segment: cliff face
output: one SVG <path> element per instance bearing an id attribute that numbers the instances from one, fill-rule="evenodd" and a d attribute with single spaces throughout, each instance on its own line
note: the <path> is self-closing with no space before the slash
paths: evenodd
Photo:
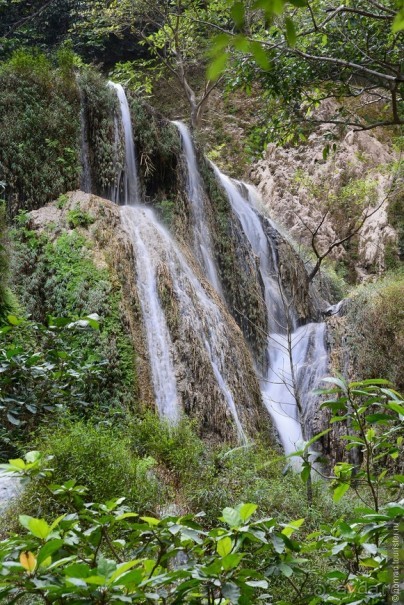
<path id="1" fill-rule="evenodd" d="M 335 126 L 321 125 L 308 139 L 306 143 L 296 147 L 284 148 L 269 144 L 264 157 L 252 168 L 251 177 L 262 196 L 264 204 L 271 216 L 287 229 L 294 239 L 310 251 L 312 235 L 317 229 L 316 242 L 321 252 L 346 235 L 348 229 L 359 223 L 364 215 L 374 212 L 365 222 L 357 237 L 344 247 L 335 247 L 330 257 L 340 262 L 355 280 L 363 281 L 373 274 L 379 274 L 385 269 L 389 259 L 398 257 L 397 244 L 397 232 L 389 222 L 388 213 L 389 204 L 397 190 L 397 176 L 394 166 L 398 156 L 389 145 L 378 140 L 374 134 L 351 130 L 342 135 Z M 318 117 L 325 116 L 331 108 L 324 102 Z"/>
<path id="2" fill-rule="evenodd" d="M 226 396 L 226 389 L 233 394 L 239 418 L 246 434 L 269 430 L 269 419 L 262 405 L 259 387 L 253 366 L 252 358 L 239 328 L 209 284 L 205 281 L 185 244 L 181 244 L 178 253 L 170 248 L 168 231 L 166 238 L 160 235 L 165 232 L 156 228 L 157 223 L 145 223 L 144 228 L 139 220 L 142 237 L 148 237 L 154 251 L 153 268 L 156 273 L 156 284 L 170 333 L 180 407 L 190 416 L 197 419 L 201 434 L 210 438 L 231 441 L 237 438 L 237 430 Z M 138 250 L 121 224 L 121 207 L 96 196 L 77 191 L 64 195 L 63 204 L 56 202 L 29 213 L 27 223 L 31 232 L 46 237 L 49 246 L 56 246 L 60 238 L 82 235 L 87 242 L 82 255 L 90 255 L 94 268 L 106 270 L 119 295 L 119 310 L 123 333 L 132 344 L 135 360 L 136 388 L 132 395 L 140 406 L 154 407 L 156 402 L 151 373 L 150 355 L 147 344 L 147 335 L 138 288 L 137 259 Z M 213 365 L 204 338 L 213 329 L 218 331 L 210 345 L 219 347 L 217 360 Z M 33 276 L 29 268 L 21 278 L 20 287 Z M 208 313 L 212 313 L 217 324 L 210 327 Z M 226 388 L 218 380 L 219 369 L 226 383 Z M 186 274 L 182 263 L 186 263 L 191 273 Z M 39 293 L 31 289 L 31 295 L 40 299 Z M 73 216 L 82 224 L 72 224 Z M 100 309 L 87 309 L 101 313 Z M 65 277 L 72 279 L 72 274 Z"/>

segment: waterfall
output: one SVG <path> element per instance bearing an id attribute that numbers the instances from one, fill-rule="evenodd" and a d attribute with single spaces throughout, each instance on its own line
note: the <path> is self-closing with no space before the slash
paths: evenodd
<path id="1" fill-rule="evenodd" d="M 135 149 L 133 137 L 132 124 L 129 106 L 125 92 L 121 85 L 110 81 L 108 85 L 115 89 L 120 105 L 122 125 L 123 126 L 125 145 L 125 168 L 123 176 L 123 203 L 126 205 L 132 205 L 138 203 L 140 200 L 135 153 Z M 118 201 L 119 197 L 120 179 L 118 179 L 117 190 L 114 201 Z M 115 134 L 118 130 L 117 122 L 115 125 Z"/>
<path id="2" fill-rule="evenodd" d="M 153 385 L 157 408 L 161 417 L 167 418 L 170 422 L 177 422 L 179 415 L 179 411 L 175 371 L 171 353 L 172 345 L 162 306 L 158 295 L 156 277 L 154 270 L 152 257 L 153 249 L 150 244 L 153 240 L 153 234 L 144 230 L 142 234 L 138 223 L 134 220 L 135 211 L 131 206 L 139 202 L 139 198 L 134 144 L 130 111 L 125 92 L 121 84 L 109 83 L 116 91 L 120 104 L 122 125 L 124 129 L 126 165 L 124 180 L 125 207 L 121 210 L 122 223 L 130 238 L 136 254 L 136 265 L 137 283 L 144 324 Z M 119 131 L 117 122 L 115 128 L 115 146 L 119 145 L 116 138 Z M 118 202 L 118 198 L 113 201 Z"/>
<path id="3" fill-rule="evenodd" d="M 158 284 L 158 275 L 162 270 L 172 283 L 173 291 L 171 295 L 178 306 L 178 313 L 182 323 L 187 325 L 188 329 L 198 348 L 202 349 L 209 365 L 224 403 L 230 412 L 240 440 L 245 442 L 246 438 L 238 414 L 234 398 L 228 383 L 228 374 L 234 370 L 226 363 L 231 347 L 226 334 L 226 323 L 219 305 L 208 295 L 186 258 L 169 233 L 157 220 L 152 210 L 141 206 L 125 207 L 121 209 L 123 225 L 130 237 L 136 251 L 139 293 L 146 330 L 155 391 L 160 412 L 173 420 L 177 419 L 178 411 L 174 364 L 172 352 L 174 348 L 169 332 L 163 310 L 159 301 Z M 186 363 L 192 364 L 190 358 Z"/>
<path id="4" fill-rule="evenodd" d="M 312 417 L 315 400 L 312 391 L 327 369 L 327 355 L 325 343 L 325 323 L 311 323 L 297 328 L 297 319 L 291 302 L 286 299 L 279 277 L 278 259 L 276 243 L 264 230 L 262 219 L 255 207 L 257 198 L 253 188 L 236 182 L 220 172 L 217 167 L 213 165 L 217 178 L 227 195 L 232 207 L 242 226 L 253 252 L 258 259 L 268 317 L 269 332 L 267 342 L 267 355 L 268 367 L 261 375 L 261 390 L 264 403 L 274 422 L 286 454 L 290 454 L 298 448 L 304 437 L 309 439 L 310 427 L 308 420 Z M 302 409 L 299 414 L 298 403 L 300 401 Z"/>
<path id="5" fill-rule="evenodd" d="M 203 188 L 199 171 L 193 142 L 189 131 L 186 125 L 179 121 L 172 121 L 180 133 L 187 167 L 187 194 L 190 202 L 193 222 L 193 231 L 194 247 L 195 253 L 204 270 L 209 281 L 220 295 L 222 291 L 221 284 L 218 275 L 213 253 L 213 248 L 210 233 L 204 208 L 204 203 Z"/>
<path id="6" fill-rule="evenodd" d="M 194 372 L 191 359 L 178 360 L 179 354 L 170 332 L 177 319 L 172 317 L 175 312 L 164 307 L 159 287 L 162 276 L 171 283 L 170 303 L 178 307 L 178 319 L 186 330 L 189 339 L 210 368 L 210 381 L 215 384 L 215 397 L 220 398 L 231 416 L 240 440 L 245 442 L 246 438 L 237 410 L 229 380 L 233 371 L 234 346 L 227 334 L 228 324 L 218 302 L 211 297 L 196 276 L 185 255 L 175 243 L 171 235 L 157 220 L 152 210 L 139 204 L 133 136 L 129 106 L 122 86 L 111 83 L 119 97 L 125 140 L 126 163 L 125 178 L 125 204 L 121 209 L 122 224 L 135 250 L 137 285 L 144 325 L 154 391 L 159 414 L 174 423 L 179 420 L 180 411 L 177 374 L 184 364 L 189 366 L 188 371 Z M 196 241 L 209 279 L 220 291 L 220 286 L 211 252 L 210 235 L 204 216 L 202 190 L 195 155 L 189 133 L 183 124 L 176 124 L 182 134 L 188 167 L 188 188 L 196 226 Z M 208 383 L 198 386 L 207 389 Z"/>
<path id="7" fill-rule="evenodd" d="M 138 288 L 150 360 L 153 384 L 157 406 L 160 416 L 174 422 L 178 420 L 177 390 L 174 366 L 171 352 L 173 348 L 163 309 L 160 303 L 157 286 L 155 257 L 153 220 L 148 221 L 143 220 L 146 212 L 150 215 L 151 211 L 126 206 L 121 209 L 121 217 L 124 228 L 129 235 L 136 254 L 136 267 Z"/>

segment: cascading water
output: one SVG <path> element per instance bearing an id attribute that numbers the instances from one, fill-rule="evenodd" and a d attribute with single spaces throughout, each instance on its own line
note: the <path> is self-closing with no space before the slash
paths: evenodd
<path id="1" fill-rule="evenodd" d="M 297 319 L 292 306 L 286 298 L 279 277 L 276 243 L 265 232 L 261 218 L 249 202 L 253 195 L 250 187 L 233 181 L 213 165 L 217 178 L 225 191 L 231 204 L 233 211 L 240 221 L 254 254 L 258 258 L 268 316 L 269 333 L 267 343 L 267 355 L 268 367 L 261 375 L 261 389 L 263 400 L 276 426 L 286 454 L 290 454 L 297 449 L 302 440 L 310 437 L 310 420 L 312 416 L 315 399 L 312 392 L 318 381 L 325 374 L 327 367 L 327 354 L 325 344 L 325 323 L 311 323 L 297 328 Z"/>
<path id="2" fill-rule="evenodd" d="M 139 291 L 147 334 L 152 372 L 156 379 L 154 384 L 159 408 L 162 414 L 175 420 L 178 414 L 178 408 L 172 354 L 173 346 L 159 299 L 157 277 L 160 269 L 164 268 L 172 282 L 173 292 L 182 322 L 187 323 L 192 331 L 195 339 L 204 350 L 222 397 L 233 418 L 240 440 L 245 441 L 245 435 L 237 411 L 233 396 L 227 382 L 226 373 L 233 370 L 226 367 L 224 351 L 229 348 L 225 332 L 226 326 L 222 313 L 217 303 L 210 298 L 180 249 L 166 229 L 159 224 L 152 210 L 141 206 L 121 208 L 124 229 L 130 234 L 136 251 Z"/>
<path id="3" fill-rule="evenodd" d="M 154 241 L 155 234 L 151 224 L 144 220 L 145 213 L 152 211 L 131 207 L 122 207 L 121 212 L 121 217 L 124 228 L 130 237 L 136 253 L 136 260 L 137 280 L 140 300 L 148 347 L 152 375 L 157 407 L 160 415 L 173 422 L 177 422 L 179 415 L 177 390 L 174 366 L 171 352 L 172 344 L 164 313 L 159 299 L 155 269 L 156 262 L 153 256 L 155 250 Z"/>
<path id="4" fill-rule="evenodd" d="M 187 166 L 187 194 L 190 202 L 193 221 L 193 227 L 194 247 L 196 255 L 204 270 L 208 279 L 217 292 L 221 294 L 222 290 L 213 254 L 213 248 L 209 229 L 204 208 L 203 188 L 198 168 L 194 145 L 189 131 L 186 125 L 179 121 L 171 122 L 176 126 L 180 134 Z"/>
<path id="5" fill-rule="evenodd" d="M 139 202 L 136 160 L 130 111 L 125 92 L 121 85 L 110 82 L 109 85 L 115 89 L 119 100 L 125 141 L 125 171 L 124 192 L 125 207 L 121 209 L 122 223 L 130 238 L 136 253 L 136 268 L 138 289 L 146 335 L 152 378 L 157 407 L 161 416 L 173 422 L 178 421 L 179 411 L 175 373 L 171 352 L 172 345 L 163 310 L 158 296 L 156 279 L 153 269 L 151 251 L 143 238 L 138 225 L 133 219 L 134 209 L 130 207 Z M 116 123 L 115 137 L 119 131 Z M 145 233 L 146 240 L 150 234 Z"/>
<path id="6" fill-rule="evenodd" d="M 233 395 L 227 379 L 233 368 L 228 366 L 228 360 L 231 356 L 232 346 L 226 334 L 227 325 L 219 305 L 207 293 L 181 251 L 165 228 L 159 224 L 152 210 L 136 204 L 140 198 L 131 194 L 137 187 L 137 182 L 134 147 L 130 111 L 122 86 L 110 83 L 116 89 L 120 104 L 125 139 L 126 161 L 126 177 L 129 185 L 125 190 L 125 205 L 121 210 L 122 224 L 130 238 L 135 251 L 137 283 L 145 330 L 154 390 L 158 409 L 161 415 L 174 422 L 179 418 L 179 402 L 173 344 L 159 293 L 158 276 L 163 266 L 168 271 L 182 323 L 188 324 L 195 340 L 204 352 L 223 402 L 231 415 L 240 440 L 247 441 L 238 415 Z M 198 198 L 199 176 L 192 144 L 186 129 L 181 126 L 180 132 L 184 132 L 184 143 L 189 169 L 189 185 L 192 204 L 197 206 Z M 209 260 L 209 246 L 210 236 L 201 210 L 196 222 L 200 230 L 198 235 L 201 252 Z M 214 283 L 217 273 L 207 273 Z M 212 269 L 214 260 L 205 267 Z M 196 213 L 201 209 L 194 208 Z"/>
<path id="7" fill-rule="evenodd" d="M 125 92 L 122 86 L 113 82 L 109 82 L 108 85 L 115 89 L 120 104 L 122 125 L 123 127 L 125 143 L 125 170 L 117 182 L 114 202 L 119 200 L 120 181 L 123 176 L 123 203 L 126 205 L 132 205 L 140 202 L 140 198 L 137 174 L 137 168 L 135 154 L 135 149 L 133 137 L 132 125 L 129 106 Z M 118 124 L 116 122 L 115 127 L 115 133 L 117 133 Z"/>

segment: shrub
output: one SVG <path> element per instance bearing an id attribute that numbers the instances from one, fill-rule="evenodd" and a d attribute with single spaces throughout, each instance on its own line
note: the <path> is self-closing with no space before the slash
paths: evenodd
<path id="1" fill-rule="evenodd" d="M 334 502 L 338 503 L 347 492 L 359 494 L 363 505 L 350 516 L 340 517 L 329 523 L 322 522 L 318 530 L 305 536 L 298 532 L 305 522 L 304 518 L 288 518 L 281 524 L 273 515 L 255 520 L 256 504 L 248 503 L 224 508 L 219 520 L 210 531 L 200 524 L 201 515 L 142 517 L 122 506 L 123 498 L 110 500 L 104 504 L 89 503 L 86 488 L 72 480 L 59 484 L 49 484 L 48 457 L 30 451 L 24 459 L 10 460 L 9 465 L 2 465 L 5 470 L 27 479 L 41 476 L 49 491 L 69 514 L 63 514 L 50 523 L 45 519 L 22 514 L 19 519 L 24 530 L 0 542 L 0 596 L 16 600 L 25 595 L 34 595 L 42 603 L 57 605 L 82 602 L 98 604 L 133 603 L 171 605 L 224 602 L 230 605 L 245 605 L 258 602 L 288 605 L 295 603 L 347 605 L 375 605 L 400 601 L 400 587 L 394 571 L 399 569 L 399 527 L 404 511 L 402 503 L 396 501 L 403 483 L 403 475 L 397 475 L 389 460 L 398 461 L 402 440 L 399 423 L 404 413 L 402 397 L 390 388 L 385 380 L 368 380 L 348 384 L 339 378 L 327 378 L 332 387 L 323 392 L 330 398 L 322 404 L 335 414 L 333 421 L 350 424 L 348 449 L 358 449 L 363 458 L 363 464 L 338 463 L 334 468 L 331 486 Z M 82 449 L 92 429 L 79 430 L 78 449 Z M 115 444 L 110 435 L 107 440 L 113 452 L 123 455 L 122 442 Z M 305 456 L 301 476 L 306 482 L 310 474 Z M 103 454 L 103 449 L 87 450 L 88 458 Z M 68 462 L 67 470 L 74 464 L 87 461 L 81 457 Z M 312 440 L 304 445 L 304 451 L 294 454 L 301 456 L 308 451 Z M 88 472 L 98 471 L 95 464 Z M 111 455 L 108 449 L 106 468 Z M 58 440 L 53 451 L 60 449 Z"/>
<path id="2" fill-rule="evenodd" d="M 89 214 L 79 209 L 71 210 L 67 213 L 67 222 L 69 227 L 72 228 L 81 227 L 86 228 L 94 222 L 94 218 Z"/>
<path id="3" fill-rule="evenodd" d="M 61 193 L 78 188 L 79 177 L 81 169 L 80 156 L 80 114 L 79 97 L 73 71 L 67 79 L 66 71 L 55 69 L 45 55 L 36 51 L 17 50 L 9 61 L 0 65 L 0 136 L 2 143 L 0 154 L 0 180 L 5 182 L 5 196 L 7 200 L 9 213 L 13 215 L 23 208 L 30 209 L 37 208 L 58 197 Z"/>
<path id="4" fill-rule="evenodd" d="M 51 465 L 54 470 L 55 481 L 60 482 L 68 478 L 74 478 L 81 484 L 86 484 L 92 501 L 102 501 L 124 495 L 128 503 L 140 511 L 153 510 L 162 498 L 161 489 L 152 470 L 156 462 L 149 456 L 139 457 L 133 450 L 130 438 L 119 428 L 91 420 L 81 420 L 65 415 L 59 418 L 57 425 L 53 422 L 42 427 L 35 438 L 35 443 L 45 454 L 53 457 Z"/>
<path id="5" fill-rule="evenodd" d="M 347 318 L 349 329 L 350 344 L 354 355 L 353 365 L 357 375 L 364 375 L 375 378 L 381 375 L 397 385 L 399 389 L 404 388 L 404 361 L 402 353 L 404 345 L 404 312 L 403 308 L 404 292 L 404 274 L 398 273 L 389 276 L 375 283 L 362 286 L 354 297 Z"/>
<path id="6" fill-rule="evenodd" d="M 199 476 L 203 465 L 205 446 L 201 439 L 196 434 L 196 423 L 184 417 L 176 427 L 171 425 L 151 412 L 146 412 L 144 415 L 133 421 L 130 427 L 130 436 L 133 448 L 141 456 L 148 455 L 152 456 L 172 473 L 175 482 L 185 482 L 193 476 Z"/>

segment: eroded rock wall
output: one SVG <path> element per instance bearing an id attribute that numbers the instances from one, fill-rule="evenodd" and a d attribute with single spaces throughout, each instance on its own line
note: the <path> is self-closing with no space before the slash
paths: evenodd
<path id="1" fill-rule="evenodd" d="M 317 228 L 316 243 L 320 251 L 324 251 L 333 243 L 345 235 L 348 224 L 359 224 L 361 216 L 377 210 L 364 224 L 352 245 L 334 248 L 330 257 L 354 266 L 357 280 L 361 281 L 373 274 L 380 274 L 386 267 L 385 256 L 388 249 L 397 248 L 397 233 L 388 220 L 388 205 L 394 182 L 394 166 L 397 156 L 390 145 L 381 142 L 373 133 L 350 130 L 342 135 L 337 127 L 324 124 L 309 136 L 307 142 L 297 147 L 284 148 L 269 144 L 264 157 L 252 168 L 250 176 L 261 194 L 264 204 L 271 216 L 288 230 L 293 238 L 310 251 L 312 243 L 312 234 Z M 331 109 L 325 104 L 320 113 L 326 115 Z"/>

